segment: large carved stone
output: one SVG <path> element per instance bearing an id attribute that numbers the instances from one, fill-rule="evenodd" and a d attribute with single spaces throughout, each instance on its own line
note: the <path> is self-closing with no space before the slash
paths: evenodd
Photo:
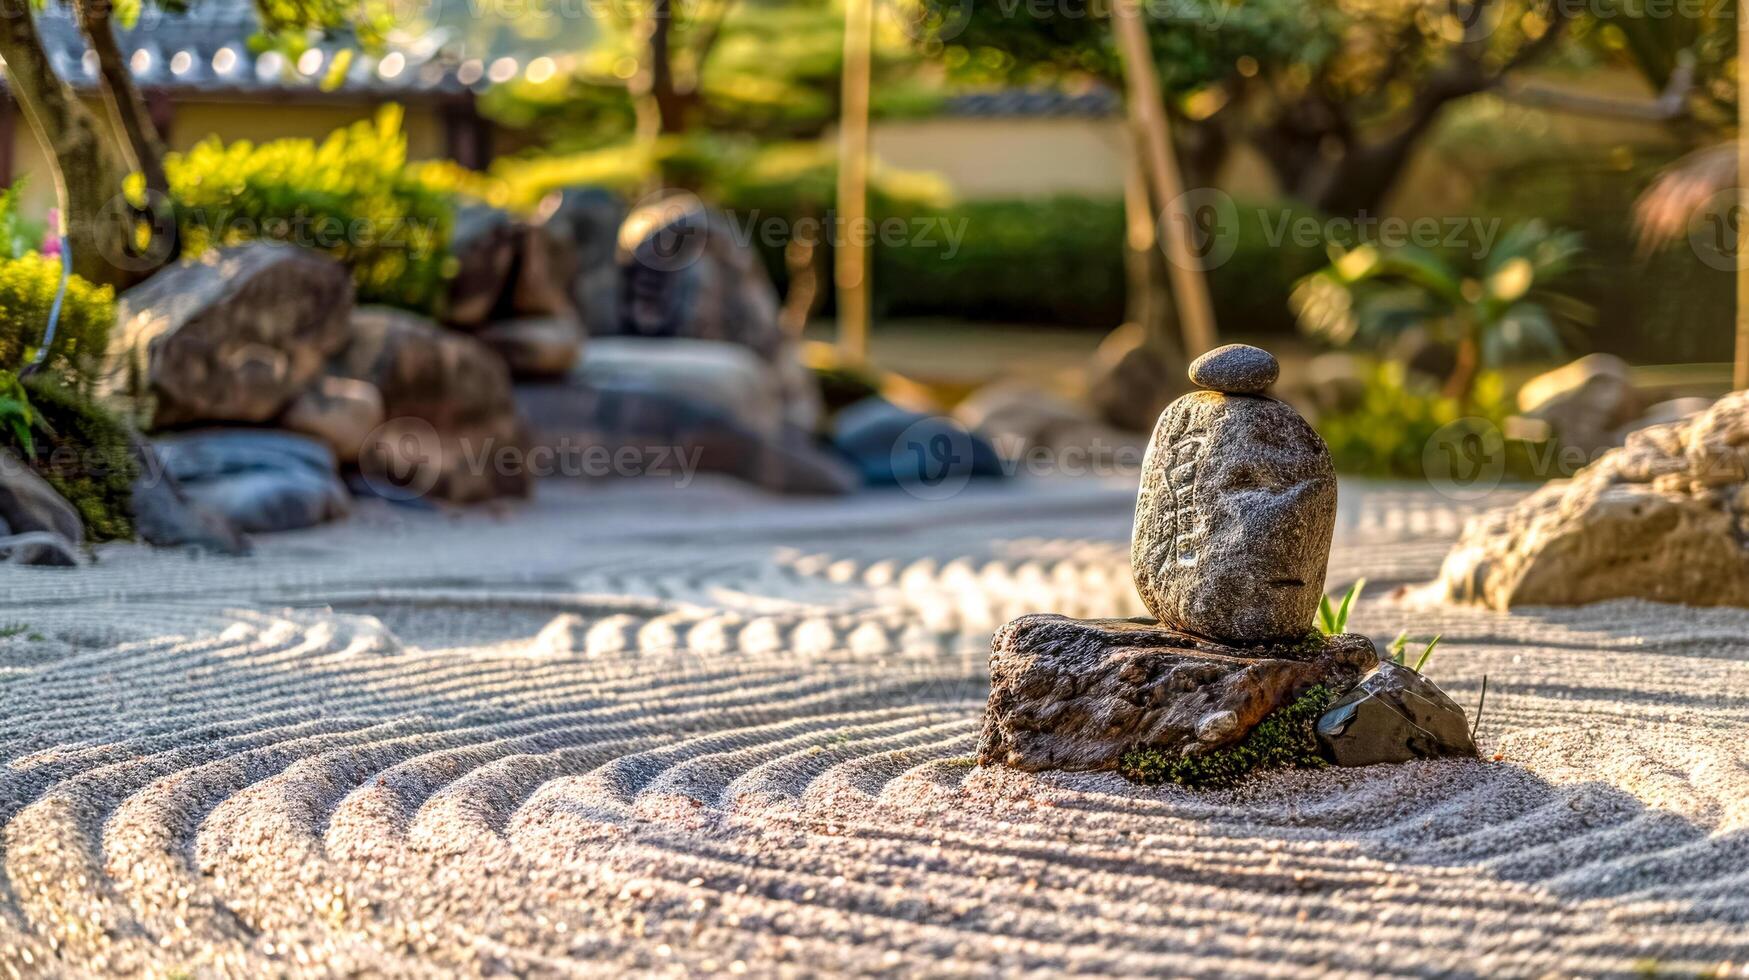
<path id="1" fill-rule="evenodd" d="M 1198 391 L 1178 399 L 1162 414 L 1145 456 L 1132 542 L 1131 564 L 1140 597 L 1163 626 L 1239 645 L 1298 639 L 1309 630 L 1321 596 L 1335 517 L 1337 485 L 1327 446 L 1298 413 L 1285 403 L 1259 395 Z"/>
<path id="2" fill-rule="evenodd" d="M 217 250 L 166 268 L 120 297 L 118 339 L 112 342 L 108 384 L 135 397 L 154 427 L 201 422 L 264 422 L 272 419 L 321 372 L 325 360 L 346 344 L 353 286 L 344 266 L 315 252 L 283 243 L 260 242 Z"/>
<path id="3" fill-rule="evenodd" d="M 1043 614 L 1024 616 L 1004 626 L 992 640 L 991 687 L 978 754 L 980 764 L 1000 763 L 1031 771 L 1047 769 L 1094 770 L 1115 768 L 1124 753 L 1140 747 L 1188 757 L 1236 744 L 1266 716 L 1319 686 L 1343 692 L 1378 663 L 1372 643 L 1362 636 L 1307 637 L 1291 643 L 1236 648 L 1154 625 L 1145 620 L 1078 620 Z"/>

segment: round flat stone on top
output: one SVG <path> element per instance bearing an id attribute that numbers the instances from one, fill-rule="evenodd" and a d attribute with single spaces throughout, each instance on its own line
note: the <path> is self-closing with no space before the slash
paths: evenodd
<path id="1" fill-rule="evenodd" d="M 1243 344 L 1228 344 L 1206 352 L 1191 363 L 1188 372 L 1190 380 L 1199 387 L 1228 394 L 1256 394 L 1264 391 L 1279 378 L 1279 364 L 1275 357 L 1263 349 Z"/>

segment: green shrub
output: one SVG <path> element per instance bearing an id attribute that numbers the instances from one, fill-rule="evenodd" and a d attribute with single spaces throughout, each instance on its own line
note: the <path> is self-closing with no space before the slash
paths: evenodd
<path id="1" fill-rule="evenodd" d="M 226 145 L 214 136 L 165 160 L 185 253 L 260 238 L 282 239 L 315 248 L 336 258 L 351 270 L 361 303 L 387 304 L 425 313 L 436 312 L 444 294 L 454 207 L 450 194 L 408 170 L 400 107 L 386 105 L 373 121 L 363 121 L 336 131 L 319 143 L 306 139 L 281 139 L 257 145 L 244 140 Z"/>
<path id="2" fill-rule="evenodd" d="M 15 259 L 34 249 L 42 237 L 42 229 L 24 217 L 17 208 L 18 192 L 23 183 L 22 179 L 9 187 L 0 189 L 0 259 Z"/>
<path id="3" fill-rule="evenodd" d="M 1463 409 L 1456 399 L 1442 396 L 1432 382 L 1412 380 L 1399 362 L 1381 362 L 1366 379 L 1366 387 L 1359 405 L 1350 411 L 1319 416 L 1315 427 L 1328 445 L 1337 471 L 1359 475 L 1424 479 L 1429 476 L 1426 467 L 1430 447 L 1458 443 L 1463 433 L 1445 426 L 1469 427 L 1478 433 L 1505 429 L 1505 421 L 1515 410 L 1501 375 L 1490 371 L 1478 374 L 1469 408 Z M 1536 478 L 1535 445 L 1502 437 L 1503 475 L 1524 479 Z"/>
<path id="4" fill-rule="evenodd" d="M 84 394 L 43 374 L 24 381 L 34 413 L 40 420 L 32 446 L 23 446 L 12 431 L 0 432 L 0 437 L 78 511 L 91 541 L 131 539 L 134 535 L 131 507 L 132 485 L 139 470 L 131 455 L 126 424 Z"/>
<path id="5" fill-rule="evenodd" d="M 1119 766 L 1120 773 L 1133 781 L 1146 784 L 1173 783 L 1192 788 L 1225 788 L 1235 785 L 1245 777 L 1260 770 L 1289 767 L 1320 768 L 1326 764 L 1318 750 L 1315 731 L 1316 722 L 1333 700 L 1326 688 L 1317 685 L 1290 704 L 1267 715 L 1239 744 L 1199 755 L 1181 757 L 1143 746 L 1122 755 Z"/>
<path id="6" fill-rule="evenodd" d="M 925 315 L 1058 323 L 1106 330 L 1120 322 L 1125 314 L 1124 207 L 1116 198 L 1061 198 L 969 201 L 930 214 L 965 230 L 958 253 L 950 256 L 941 249 L 876 247 L 873 260 L 876 302 L 886 315 Z M 1295 326 L 1287 301 L 1295 281 L 1325 263 L 1323 249 L 1284 231 L 1290 222 L 1313 214 L 1292 204 L 1238 203 L 1230 255 L 1208 270 L 1206 279 L 1222 328 L 1248 337 L 1289 334 Z"/>
<path id="7" fill-rule="evenodd" d="M 61 262 L 33 252 L 14 259 L 0 259 L 0 367 L 19 369 L 32 357 L 42 340 L 62 272 Z M 109 286 L 97 286 L 77 276 L 69 276 L 56 332 L 44 367 L 80 385 L 100 367 L 116 317 L 114 293 Z"/>

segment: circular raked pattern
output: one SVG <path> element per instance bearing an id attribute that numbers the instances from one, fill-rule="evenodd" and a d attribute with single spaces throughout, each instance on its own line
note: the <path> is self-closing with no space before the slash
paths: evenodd
<path id="1" fill-rule="evenodd" d="M 1061 537 L 1074 513 L 1030 514 L 998 501 L 927 533 L 857 526 L 788 547 L 777 531 L 689 557 L 676 543 L 591 542 L 583 513 L 561 548 L 554 526 L 507 521 L 494 536 L 539 567 L 524 580 L 418 577 L 453 529 L 443 523 L 357 543 L 376 552 L 406 550 L 401 577 L 366 586 L 355 576 L 289 575 L 290 554 L 226 566 L 248 603 L 161 592 L 144 557 L 138 592 L 8 609 L 29 625 L 0 641 L 0 861 L 0 972 L 188 975 L 682 972 L 1079 970 L 1166 975 L 1394 971 L 1521 975 L 1705 969 L 1749 959 L 1749 845 L 1747 614 L 1628 604 L 1516 617 L 1387 601 L 1378 568 L 1431 576 L 1438 550 L 1350 499 L 1331 582 L 1375 574 L 1354 625 L 1375 633 L 1444 632 L 1433 674 L 1466 706 L 1490 677 L 1481 738 L 1490 760 L 1279 774 L 1218 795 L 1132 786 L 1111 775 L 1026 774 L 974 768 L 990 627 L 1019 612 L 1049 609 L 1085 616 L 1136 614 L 1113 496 L 1088 499 L 1100 535 Z M 205 567 L 163 565 L 164 577 L 201 576 Z"/>

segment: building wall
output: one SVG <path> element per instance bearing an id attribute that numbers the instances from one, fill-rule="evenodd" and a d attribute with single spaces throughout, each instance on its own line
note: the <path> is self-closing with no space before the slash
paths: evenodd
<path id="1" fill-rule="evenodd" d="M 883 121 L 872 124 L 870 138 L 873 154 L 884 164 L 899 169 L 930 172 L 944 176 L 958 196 L 972 199 L 1060 194 L 1121 195 L 1127 139 L 1122 121 L 1116 118 L 1055 117 L 986 118 L 940 117 L 927 119 Z"/>
<path id="2" fill-rule="evenodd" d="M 245 139 L 257 142 L 290 137 L 320 139 L 339 128 L 374 117 L 379 103 L 339 103 L 303 104 L 205 101 L 189 102 L 176 102 L 167 141 L 171 150 L 185 150 L 209 136 L 218 135 L 227 142 Z M 12 140 L 12 179 L 24 178 L 25 185 L 20 196 L 24 212 L 39 220 L 55 202 L 53 176 L 44 153 L 16 108 L 5 109 L 15 113 Z M 448 155 L 444 121 L 433 106 L 411 106 L 406 108 L 403 129 L 407 136 L 410 160 L 439 159 Z M 106 113 L 98 102 L 88 100 L 86 104 L 106 134 L 110 129 Z"/>

